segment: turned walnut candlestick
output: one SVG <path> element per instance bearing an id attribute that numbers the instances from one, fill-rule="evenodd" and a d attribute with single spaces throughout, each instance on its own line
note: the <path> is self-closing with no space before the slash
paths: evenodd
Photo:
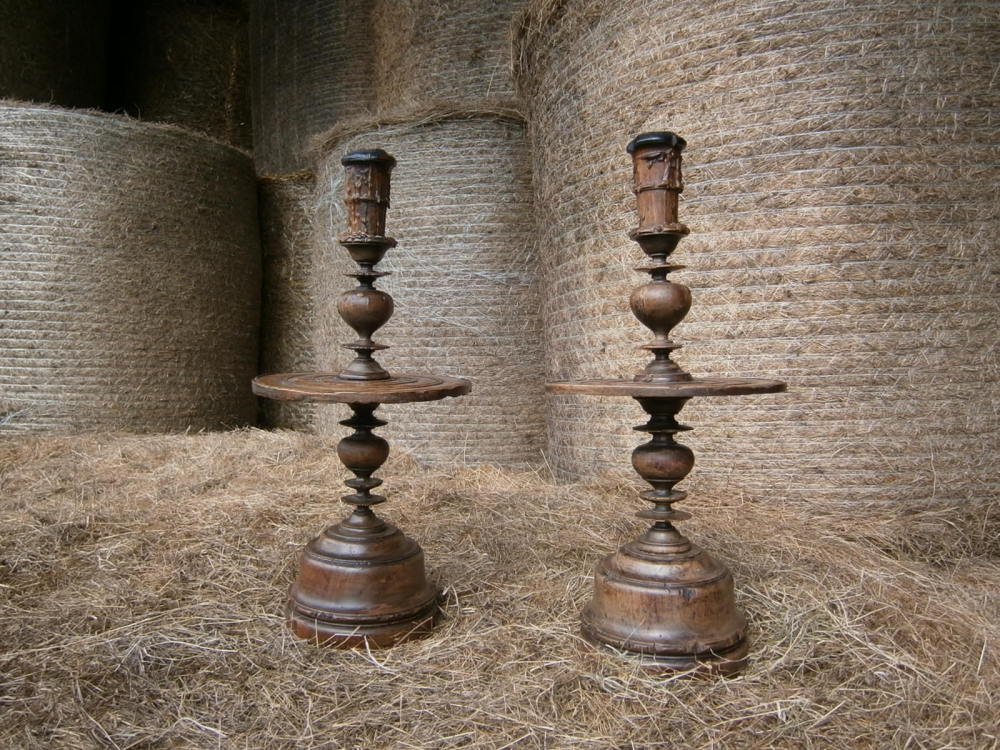
<path id="1" fill-rule="evenodd" d="M 672 505 L 685 499 L 686 492 L 674 488 L 694 467 L 694 452 L 675 440 L 675 435 L 690 428 L 677 422 L 677 414 L 691 397 L 783 392 L 785 384 L 771 379 L 695 378 L 671 359 L 672 352 L 682 347 L 668 336 L 691 308 L 690 288 L 667 280 L 668 273 L 684 268 L 667 260 L 689 229 L 678 221 L 678 195 L 682 191 L 681 154 L 686 142 L 672 132 L 652 132 L 639 135 L 626 147 L 633 160 L 633 179 L 640 225 L 628 235 L 642 248 L 649 261 L 635 270 L 650 274 L 651 280 L 632 291 L 629 304 L 635 317 L 653 332 L 653 340 L 643 346 L 654 358 L 631 380 L 586 380 L 549 382 L 549 392 L 633 397 L 650 418 L 636 429 L 653 436 L 632 452 L 632 467 L 653 488 L 640 493 L 653 506 L 637 514 L 653 524 L 637 539 L 603 560 L 596 571 L 593 597 L 582 614 L 582 631 L 587 640 L 641 655 L 646 662 L 671 669 L 697 669 L 728 673 L 741 670 L 748 652 L 745 619 L 735 604 L 733 578 L 725 566 L 687 539 L 673 524 L 691 517 Z"/>
<path id="2" fill-rule="evenodd" d="M 374 352 L 388 348 L 371 338 L 393 315 L 393 297 L 374 286 L 383 273 L 374 268 L 396 241 L 385 235 L 386 212 L 389 207 L 390 175 L 396 160 L 384 151 L 378 149 L 352 152 L 341 159 L 346 171 L 344 202 L 347 207 L 347 232 L 338 239 L 359 267 L 353 275 L 359 285 L 341 295 L 337 308 L 342 318 L 358 334 L 358 340 L 345 344 L 356 356 L 340 373 L 320 372 L 270 374 L 253 380 L 254 393 L 270 399 L 346 403 L 354 414 L 340 423 L 355 430 L 338 443 L 337 454 L 343 464 L 356 476 L 344 482 L 352 491 L 341 499 L 354 509 L 349 516 L 311 541 L 302 554 L 297 577 L 290 590 L 287 611 L 289 623 L 295 634 L 323 645 L 346 647 L 358 645 L 385 646 L 430 633 L 437 613 L 437 592 L 426 578 L 423 553 L 418 544 L 375 514 L 372 508 L 387 499 L 371 492 L 383 483 L 373 475 L 389 456 L 389 443 L 372 431 L 387 423 L 374 415 L 379 404 L 429 401 L 469 393 L 471 385 L 464 379 L 418 375 L 391 375 L 374 359 Z"/>

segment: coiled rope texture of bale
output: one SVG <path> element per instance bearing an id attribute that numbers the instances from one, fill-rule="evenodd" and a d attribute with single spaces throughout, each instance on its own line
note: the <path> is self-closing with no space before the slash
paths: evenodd
<path id="1" fill-rule="evenodd" d="M 374 110 L 374 51 L 371 28 L 372 4 L 369 0 L 251 0 L 251 37 L 254 156 L 259 173 L 280 174 L 311 168 L 308 152 L 308 142 L 341 120 Z"/>
<path id="2" fill-rule="evenodd" d="M 496 0 L 486 3 L 476 0 L 382 0 L 376 4 L 373 21 L 378 43 L 375 71 L 379 112 L 403 106 L 427 106 L 431 101 L 467 104 L 470 99 L 489 97 L 494 98 L 511 98 L 514 94 L 510 57 L 510 31 L 513 17 L 524 5 L 523 0 Z"/>
<path id="3" fill-rule="evenodd" d="M 263 285 L 261 305 L 261 335 L 260 372 L 267 373 L 312 370 L 316 368 L 315 347 L 311 331 L 316 316 L 313 292 L 317 263 L 316 259 L 314 194 L 316 177 L 308 171 L 289 175 L 260 177 L 258 193 L 263 261 Z M 265 426 L 298 429 L 311 428 L 314 417 L 314 405 L 307 402 L 287 402 L 260 398 L 262 422 Z"/>
<path id="4" fill-rule="evenodd" d="M 676 356 L 694 374 L 780 377 L 788 380 L 790 394 L 740 399 L 693 399 L 681 416 L 698 429 L 684 437 L 698 457 L 689 485 L 736 497 L 852 501 L 986 498 L 998 489 L 998 306 L 1000 154 L 997 125 L 1000 102 L 995 66 L 1000 50 L 995 3 L 876 0 L 859 5 L 828 0 L 759 3 L 634 0 L 619 2 L 536 2 L 521 21 L 519 82 L 530 108 L 545 306 L 547 368 L 550 378 L 631 375 L 647 356 L 634 349 L 649 333 L 628 313 L 626 294 L 643 280 L 630 270 L 643 255 L 625 234 L 636 222 L 625 143 L 635 132 L 670 128 L 688 138 L 682 218 L 693 230 L 674 256 L 689 267 L 673 276 L 693 289 L 694 305 L 674 336 L 690 344 Z M 620 400 L 559 397 L 549 404 L 550 462 L 563 475 L 584 476 L 623 465 L 637 440 L 626 424 L 641 410 Z"/>
<path id="5" fill-rule="evenodd" d="M 327 268 L 318 272 L 317 350 L 324 368 L 343 368 L 351 354 L 339 346 L 356 338 L 336 314 L 337 297 L 353 283 L 339 274 L 355 270 L 345 251 L 332 241 L 343 229 L 341 155 L 357 148 L 383 148 L 397 156 L 387 231 L 399 241 L 378 267 L 391 273 L 378 284 L 395 297 L 395 316 L 374 337 L 392 347 L 378 356 L 389 372 L 464 376 L 474 381 L 472 395 L 430 403 L 384 406 L 389 424 L 385 432 L 420 461 L 431 463 L 521 463 L 539 460 L 544 424 L 536 261 L 528 152 L 523 121 L 482 110 L 403 113 L 394 124 L 356 128 L 347 126 L 324 141 L 317 174 L 320 212 L 319 236 L 327 246 L 321 257 Z M 336 421 L 344 416 L 329 408 L 320 411 L 318 431 L 340 434 Z"/>
<path id="6" fill-rule="evenodd" d="M 467 109 L 473 100 L 512 98 L 509 37 L 512 19 L 524 0 L 500 0 L 491 3 L 469 0 L 254 0 L 251 7 L 255 159 L 259 172 L 276 174 L 311 168 L 309 141 L 347 120 L 362 117 L 389 117 L 403 109 L 426 109 L 444 103 Z"/>
<path id="7" fill-rule="evenodd" d="M 220 428 L 254 422 L 257 408 L 248 384 L 256 371 L 260 273 L 254 176 L 250 159 L 242 152 L 175 127 L 140 123 L 123 117 L 6 102 L 0 105 L 0 296 L 5 301 L 0 336 L 0 431 L 60 428 L 153 431 Z"/>
<path id="8" fill-rule="evenodd" d="M 104 105 L 110 0 L 92 0 L 84 3 L 79 0 L 0 0 L 0 98 L 51 103 L 65 106 L 98 108 Z"/>

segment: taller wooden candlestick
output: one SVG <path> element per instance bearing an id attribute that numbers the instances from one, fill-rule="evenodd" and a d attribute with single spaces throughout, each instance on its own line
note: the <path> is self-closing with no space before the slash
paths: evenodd
<path id="1" fill-rule="evenodd" d="M 388 459 L 389 443 L 372 432 L 387 423 L 373 415 L 380 404 L 428 401 L 468 393 L 472 386 L 464 379 L 415 375 L 391 375 L 374 359 L 374 352 L 388 348 L 371 337 L 392 317 L 393 298 L 373 285 L 384 274 L 374 267 L 397 242 L 385 234 L 386 211 L 389 207 L 390 175 L 396 160 L 384 151 L 380 149 L 352 152 L 341 159 L 347 173 L 344 201 L 347 207 L 347 232 L 338 240 L 360 268 L 353 275 L 359 286 L 344 293 L 338 303 L 338 312 L 359 337 L 344 347 L 355 351 L 355 357 L 340 373 L 320 372 L 271 374 L 253 380 L 254 393 L 270 399 L 347 403 L 354 415 L 340 423 L 355 430 L 339 442 L 336 453 L 344 465 L 356 476 L 344 482 L 352 491 L 341 499 L 355 510 L 309 543 L 301 557 L 298 575 L 289 593 L 287 612 L 290 626 L 297 635 L 324 645 L 346 647 L 358 645 L 385 646 L 430 633 L 437 611 L 437 592 L 426 579 L 423 552 L 417 543 L 377 516 L 371 508 L 387 499 L 371 492 L 383 483 L 373 475 Z"/>
<path id="2" fill-rule="evenodd" d="M 677 433 L 692 429 L 677 422 L 676 416 L 689 398 L 700 396 L 730 396 L 784 391 L 785 384 L 771 379 L 694 378 L 671 359 L 671 353 L 682 346 L 669 338 L 669 333 L 689 311 L 692 302 L 689 288 L 667 280 L 668 273 L 684 268 L 667 260 L 689 229 L 678 221 L 678 195 L 682 191 L 681 156 L 685 141 L 672 132 L 654 132 L 638 135 L 626 148 L 632 157 L 634 188 L 638 202 L 639 226 L 629 234 L 650 260 L 635 270 L 650 274 L 651 281 L 633 290 L 629 301 L 632 312 L 655 336 L 644 346 L 654 357 L 632 380 L 586 380 L 549 382 L 546 387 L 551 392 L 633 397 L 650 418 L 635 429 L 652 434 L 652 439 L 633 450 L 632 463 L 637 473 L 653 487 L 640 495 L 654 506 L 637 514 L 653 523 L 645 533 L 601 562 L 595 575 L 594 596 L 583 612 L 583 635 L 591 641 L 638 654 L 652 664 L 675 669 L 698 668 L 727 673 L 742 669 L 748 651 L 744 618 L 735 605 L 733 578 L 725 566 L 692 543 L 672 525 L 691 516 L 672 507 L 687 494 L 674 488 L 694 467 L 694 452 L 674 439 Z"/>

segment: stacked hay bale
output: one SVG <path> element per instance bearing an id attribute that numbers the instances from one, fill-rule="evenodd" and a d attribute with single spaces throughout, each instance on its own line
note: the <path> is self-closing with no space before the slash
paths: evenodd
<path id="1" fill-rule="evenodd" d="M 45 102 L 74 107 L 100 107 L 104 104 L 110 0 L 93 0 L 87 3 L 76 0 L 0 0 L 0 98 Z"/>
<path id="2" fill-rule="evenodd" d="M 374 27 L 376 31 L 375 85 L 379 110 L 425 106 L 431 101 L 465 103 L 472 99 L 491 98 L 502 99 L 514 96 L 509 43 L 512 18 L 523 4 L 523 0 L 503 0 L 485 3 L 480 0 L 381 0 L 375 3 Z"/>
<path id="3" fill-rule="evenodd" d="M 98 0 L 82 3 L 77 0 L 0 0 L 0 98 L 54 103 L 69 107 L 100 107 L 104 102 L 110 0 Z"/>
<path id="4" fill-rule="evenodd" d="M 684 412 L 698 460 L 692 480 L 715 492 L 769 499 L 892 500 L 986 498 L 1000 486 L 996 463 L 998 375 L 997 345 L 1000 154 L 996 118 L 1000 104 L 993 63 L 1000 51 L 995 9 L 988 4 L 878 0 L 860 8 L 829 0 L 757 4 L 648 1 L 538 0 L 522 20 L 520 84 L 530 106 L 546 304 L 544 314 L 549 378 L 630 375 L 646 356 L 634 349 L 644 334 L 627 309 L 627 294 L 640 280 L 631 271 L 639 250 L 625 235 L 635 222 L 625 142 L 638 131 L 671 128 L 689 139 L 682 219 L 693 228 L 675 258 L 689 267 L 675 278 L 693 288 L 694 308 L 675 333 L 692 344 L 677 356 L 695 374 L 784 377 L 789 381 L 790 395 L 693 401 Z M 549 404 L 550 461 L 563 475 L 582 476 L 623 465 L 634 442 L 622 402 L 563 396 Z"/>
<path id="5" fill-rule="evenodd" d="M 466 376 L 474 382 L 472 394 L 459 399 L 386 407 L 389 434 L 421 461 L 513 464 L 537 460 L 544 429 L 538 298 L 529 155 L 520 118 L 494 110 L 412 112 L 400 117 L 401 122 L 349 125 L 324 145 L 318 171 L 322 214 L 327 222 L 318 235 L 327 248 L 318 274 L 317 343 L 319 361 L 329 368 L 345 363 L 340 344 L 355 338 L 336 314 L 336 301 L 346 286 L 342 275 L 352 264 L 333 239 L 343 230 L 341 154 L 355 149 L 379 146 L 397 155 L 388 230 L 400 243 L 378 267 L 392 273 L 379 286 L 394 296 L 396 313 L 376 338 L 393 346 L 379 358 L 390 372 Z M 318 426 L 322 432 L 340 432 L 333 410 L 323 410 Z"/>
<path id="6" fill-rule="evenodd" d="M 247 386 L 256 369 L 260 272 L 254 180 L 250 159 L 238 150 L 174 127 L 144 123 L 113 115 L 7 103 L 0 105 L 0 282 L 5 305 L 0 341 L 0 431 L 47 428 L 155 431 L 222 428 L 255 421 L 255 404 Z"/>
<path id="7" fill-rule="evenodd" d="M 315 234 L 314 174 L 309 140 L 346 117 L 369 111 L 375 106 L 372 84 L 373 56 L 371 36 L 364 31 L 371 26 L 372 4 L 365 0 L 251 0 L 250 11 L 251 88 L 255 166 L 259 174 L 260 216 L 265 272 L 261 319 L 262 327 L 260 373 L 315 369 L 317 312 L 315 285 L 322 256 Z M 314 425 L 316 411 L 311 404 L 260 401 L 263 425 L 303 430 Z"/>
<path id="8" fill-rule="evenodd" d="M 374 108 L 373 70 L 375 53 L 370 32 L 373 3 L 369 0 L 253 0 L 251 6 L 251 42 L 253 121 L 255 162 L 259 172 L 270 175 L 282 175 L 311 167 L 308 141 L 346 117 L 356 116 Z"/>
<path id="9" fill-rule="evenodd" d="M 260 373 L 312 370 L 316 368 L 312 331 L 317 312 L 312 291 L 313 279 L 317 271 L 313 245 L 315 212 L 313 206 L 315 178 L 311 172 L 302 172 L 280 177 L 260 177 L 258 191 L 263 267 L 263 286 L 261 300 Z M 265 426 L 304 429 L 312 424 L 314 414 L 313 405 L 305 402 L 285 402 L 261 399 L 261 421 Z"/>
<path id="10" fill-rule="evenodd" d="M 250 45 L 254 154 L 255 166 L 259 174 L 260 217 L 266 279 L 262 299 L 262 331 L 260 373 L 314 369 L 317 365 L 314 328 L 317 324 L 314 284 L 322 256 L 313 225 L 319 217 L 315 210 L 310 140 L 346 117 L 369 111 L 374 106 L 372 40 L 364 30 L 370 26 L 372 9 L 368 0 L 252 0 L 250 7 Z M 312 428 L 316 412 L 312 405 L 274 402 L 261 398 L 262 423 L 268 426 L 297 429 Z"/>
<path id="11" fill-rule="evenodd" d="M 248 15 L 243 0 L 172 0 L 168 2 L 153 0 L 116 2 L 113 18 L 111 78 L 108 109 L 122 111 L 144 120 L 177 124 L 243 148 L 250 148 L 252 144 L 248 62 L 249 48 Z"/>
<path id="12" fill-rule="evenodd" d="M 424 107 L 432 103 L 449 102 L 467 106 L 469 100 L 510 98 L 513 94 L 509 48 L 510 21 L 524 0 L 485 3 L 472 0 L 253 0 L 251 7 L 251 49 L 255 163 L 262 174 L 284 174 L 311 167 L 309 141 L 345 120 Z"/>

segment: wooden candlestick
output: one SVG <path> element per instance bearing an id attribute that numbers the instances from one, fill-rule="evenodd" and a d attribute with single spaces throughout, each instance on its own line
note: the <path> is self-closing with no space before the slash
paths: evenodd
<path id="1" fill-rule="evenodd" d="M 652 280 L 632 291 L 629 303 L 634 316 L 655 334 L 652 341 L 642 346 L 654 357 L 632 380 L 601 380 L 556 381 L 545 384 L 550 392 L 633 397 L 650 418 L 636 429 L 651 434 L 652 438 L 632 451 L 633 469 L 653 487 L 640 495 L 654 505 L 637 515 L 653 523 L 645 533 L 602 561 L 595 574 L 593 598 L 582 613 L 582 632 L 588 640 L 640 655 L 647 663 L 671 669 L 732 673 L 744 667 L 748 650 L 744 617 L 735 605 L 733 578 L 724 565 L 690 542 L 672 524 L 691 517 L 672 506 L 686 497 L 686 492 L 674 488 L 694 467 L 694 452 L 674 439 L 677 433 L 691 429 L 675 419 L 689 398 L 703 396 L 730 396 L 784 391 L 784 382 L 763 379 L 695 378 L 671 359 L 671 353 L 682 346 L 669 338 L 670 330 L 682 320 L 691 306 L 691 290 L 666 278 L 670 272 L 684 268 L 667 260 L 689 229 L 678 221 L 678 195 L 682 191 L 681 154 L 686 142 L 672 132 L 655 132 L 638 135 L 627 147 L 633 161 L 633 182 L 638 204 L 639 226 L 628 235 L 639 244 L 650 262 L 636 269 L 650 274 Z"/>
<path id="2" fill-rule="evenodd" d="M 354 414 L 340 423 L 355 430 L 340 441 L 336 450 L 342 463 L 356 476 L 344 482 L 353 491 L 342 498 L 354 511 L 309 543 L 301 557 L 298 575 L 290 590 L 287 611 L 290 627 L 296 635 L 326 646 L 348 647 L 365 644 L 378 647 L 429 634 L 438 611 L 436 590 L 426 579 L 423 552 L 417 543 L 376 515 L 372 508 L 387 499 L 371 492 L 383 483 L 373 475 L 389 456 L 389 443 L 372 431 L 387 424 L 374 415 L 379 404 L 427 401 L 466 394 L 472 387 L 465 379 L 416 375 L 391 375 L 374 359 L 374 352 L 388 348 L 371 338 L 390 318 L 394 308 L 392 296 L 374 287 L 377 279 L 386 274 L 373 268 L 397 242 L 385 234 L 386 211 L 389 207 L 390 175 L 396 160 L 381 149 L 352 152 L 341 159 L 346 171 L 347 232 L 338 240 L 358 265 L 357 287 L 342 294 L 337 311 L 360 338 L 346 345 L 356 356 L 340 373 L 320 372 L 269 374 L 253 380 L 253 392 L 269 399 L 346 403 Z"/>

